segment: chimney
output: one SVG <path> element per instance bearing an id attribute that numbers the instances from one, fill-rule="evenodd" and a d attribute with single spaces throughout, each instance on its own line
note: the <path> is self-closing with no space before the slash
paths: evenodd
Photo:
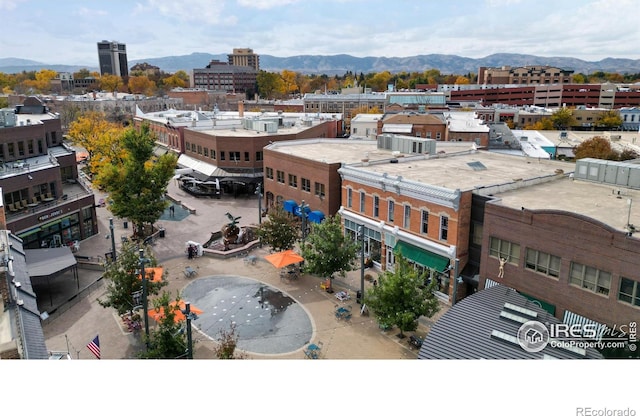
<path id="1" fill-rule="evenodd" d="M 238 109 L 239 117 L 242 118 L 244 117 L 244 103 L 243 101 L 239 101 L 238 104 Z"/>

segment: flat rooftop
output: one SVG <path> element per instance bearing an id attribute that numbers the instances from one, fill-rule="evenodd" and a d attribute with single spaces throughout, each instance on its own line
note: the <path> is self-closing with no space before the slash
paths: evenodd
<path id="1" fill-rule="evenodd" d="M 295 140 L 283 142 L 276 142 L 265 147 L 267 149 L 294 156 L 328 164 L 339 163 L 351 164 L 361 163 L 363 158 L 367 157 L 373 163 L 383 161 L 388 161 L 394 157 L 391 150 L 377 148 L 377 140 L 367 139 L 327 139 L 319 138 L 315 139 Z M 436 142 L 436 151 L 446 154 L 468 151 L 471 147 L 471 143 L 463 142 L 443 142 Z M 405 154 L 406 158 L 411 154 Z"/>
<path id="2" fill-rule="evenodd" d="M 627 188 L 622 188 L 611 185 L 572 179 L 567 177 L 563 177 L 556 180 L 537 185 L 494 194 L 495 197 L 500 198 L 499 204 L 516 209 L 523 207 L 533 210 L 542 209 L 562 210 L 587 216 L 602 222 L 614 228 L 624 231 L 627 222 L 640 226 L 640 191 Z M 629 199 L 636 202 L 629 205 Z"/>
<path id="3" fill-rule="evenodd" d="M 398 163 L 371 163 L 367 166 L 361 166 L 360 169 L 382 175 L 401 176 L 403 180 L 408 180 L 442 187 L 454 190 L 459 189 L 465 191 L 500 185 L 510 186 L 519 182 L 557 175 L 561 171 L 565 173 L 574 172 L 575 164 L 565 162 L 500 154 L 484 151 L 467 150 L 462 153 L 447 156 L 439 154 L 430 158 L 424 157 L 398 157 Z M 441 149 L 437 147 L 438 153 Z"/>

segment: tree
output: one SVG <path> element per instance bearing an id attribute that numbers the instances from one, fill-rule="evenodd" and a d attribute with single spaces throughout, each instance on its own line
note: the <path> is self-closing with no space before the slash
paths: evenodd
<path id="1" fill-rule="evenodd" d="M 162 79 L 162 84 L 170 89 L 177 88 L 185 88 L 189 86 L 189 78 L 188 74 L 184 71 L 180 70 L 166 78 Z"/>
<path id="2" fill-rule="evenodd" d="M 229 331 L 221 330 L 219 332 L 218 344 L 214 348 L 214 353 L 217 358 L 222 359 L 239 359 L 246 358 L 244 354 L 237 354 L 236 351 L 237 343 L 239 336 L 235 333 L 236 328 L 236 324 L 231 322 Z"/>
<path id="3" fill-rule="evenodd" d="M 533 124 L 524 126 L 524 129 L 529 130 L 553 130 L 554 126 L 552 121 L 549 117 L 545 117 L 540 119 Z"/>
<path id="4" fill-rule="evenodd" d="M 282 70 L 281 77 L 284 84 L 285 93 L 290 94 L 295 92 L 299 90 L 297 83 L 296 84 L 297 79 L 297 75 L 295 72 L 287 70 Z"/>
<path id="5" fill-rule="evenodd" d="M 161 156 L 152 163 L 154 141 L 149 129 L 149 125 L 145 123 L 141 127 L 139 131 L 132 127 L 125 130 L 121 143 L 125 151 L 122 163 L 114 163 L 103 167 L 100 171 L 97 179 L 98 183 L 104 187 L 109 194 L 109 210 L 116 216 L 130 219 L 134 226 L 134 232 L 140 239 L 145 236 L 144 225 L 156 223 L 169 203 L 164 197 L 169 181 L 174 173 L 177 162 L 175 155 L 168 153 Z"/>
<path id="6" fill-rule="evenodd" d="M 123 84 L 122 78 L 116 75 L 108 74 L 104 74 L 100 79 L 100 86 L 103 90 L 111 92 L 115 94 Z"/>
<path id="7" fill-rule="evenodd" d="M 141 275 L 140 259 L 138 246 L 129 242 L 124 242 L 122 246 L 121 251 L 117 254 L 115 262 L 107 263 L 104 275 L 103 276 L 107 282 L 106 294 L 104 298 L 98 299 L 98 303 L 105 308 L 109 307 L 114 308 L 120 315 L 132 310 L 137 306 L 141 306 L 141 297 L 143 286 Z M 158 294 L 161 288 L 168 284 L 165 280 L 154 283 L 147 279 L 147 295 L 153 295 Z M 146 247 L 144 249 L 144 256 L 148 261 L 144 267 L 155 267 L 157 262 L 151 250 Z M 149 279 L 153 277 L 145 273 L 145 278 Z M 135 294 L 141 295 L 134 297 Z"/>
<path id="8" fill-rule="evenodd" d="M 103 166 L 120 163 L 124 157 L 120 143 L 120 139 L 124 130 L 122 127 L 115 123 L 109 122 L 106 118 L 104 114 L 96 111 L 90 111 L 79 117 L 69 125 L 69 133 L 72 143 L 85 149 L 89 155 L 89 159 L 88 163 L 89 171 L 92 175 L 97 175 Z"/>
<path id="9" fill-rule="evenodd" d="M 299 232 L 294 220 L 280 205 L 278 205 L 269 210 L 266 221 L 262 222 L 256 231 L 256 235 L 260 238 L 261 242 L 270 246 L 276 251 L 282 251 L 292 249 L 298 237 Z"/>
<path id="10" fill-rule="evenodd" d="M 369 289 L 365 298 L 367 306 L 373 313 L 380 325 L 386 327 L 397 326 L 400 330 L 400 336 L 404 337 L 404 331 L 414 331 L 418 325 L 418 320 L 421 316 L 432 317 L 439 309 L 439 301 L 434 294 L 438 284 L 437 279 L 433 279 L 425 286 L 425 281 L 427 277 L 427 272 L 420 273 L 400 254 L 396 254 L 395 258 L 396 262 L 393 271 L 386 270 L 378 279 L 378 284 Z"/>
<path id="11" fill-rule="evenodd" d="M 158 359 L 164 359 L 187 358 L 187 341 L 184 327 L 185 321 L 176 321 L 175 317 L 179 309 L 180 298 L 177 294 L 174 304 L 171 304 L 170 297 L 168 292 L 163 292 L 160 297 L 153 301 L 154 306 L 157 311 L 163 311 L 157 327 L 150 332 L 147 342 L 148 348 L 139 354 L 139 358 Z"/>
<path id="12" fill-rule="evenodd" d="M 590 139 L 586 140 L 574 148 L 575 159 L 590 158 L 594 158 L 606 160 L 613 160 L 618 161 L 634 159 L 638 157 L 638 154 L 632 150 L 626 149 L 624 151 L 620 152 L 612 148 L 610 141 L 606 138 L 601 136 L 595 136 Z"/>
<path id="13" fill-rule="evenodd" d="M 554 112 L 550 117 L 556 129 L 564 130 L 573 125 L 575 121 L 573 117 L 573 113 L 571 109 L 563 107 Z"/>
<path id="14" fill-rule="evenodd" d="M 93 175 L 97 175 L 104 166 L 120 162 L 123 157 L 120 141 L 124 129 L 117 124 L 107 121 L 104 114 L 99 112 L 91 111 L 81 116 L 74 121 L 70 123 L 68 135 L 71 139 L 72 143 L 85 149 L 89 153 L 88 164 L 89 172 Z"/>
<path id="15" fill-rule="evenodd" d="M 283 94 L 285 90 L 285 86 L 280 75 L 260 70 L 257 76 L 257 84 L 259 93 L 261 97 L 266 98 L 273 98 L 274 95 L 279 94 Z"/>
<path id="16" fill-rule="evenodd" d="M 623 122 L 620 116 L 618 111 L 614 110 L 608 110 L 601 115 L 596 122 L 596 126 L 605 128 L 609 130 L 617 129 L 621 126 Z"/>
<path id="17" fill-rule="evenodd" d="M 354 261 L 357 257 L 361 245 L 343 233 L 341 219 L 340 215 L 336 215 L 325 218 L 320 224 L 313 224 L 309 234 L 301 248 L 301 254 L 304 259 L 304 268 L 305 272 L 331 278 L 329 283 L 337 272 L 341 277 L 346 276 L 346 272 L 356 269 L 359 265 L 356 266 Z"/>
<path id="18" fill-rule="evenodd" d="M 136 94 L 143 94 L 147 96 L 151 96 L 156 88 L 155 83 L 146 76 L 129 76 L 128 87 L 130 92 Z"/>

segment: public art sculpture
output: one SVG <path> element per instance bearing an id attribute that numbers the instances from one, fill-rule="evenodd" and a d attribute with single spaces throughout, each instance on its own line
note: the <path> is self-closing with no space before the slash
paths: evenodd
<path id="1" fill-rule="evenodd" d="M 221 230 L 223 243 L 225 251 L 229 250 L 229 245 L 232 244 L 244 245 L 256 239 L 255 238 L 253 230 L 254 229 L 246 227 L 240 227 L 237 225 L 241 216 L 235 217 L 227 211 L 226 215 L 230 221 L 230 222 L 222 226 Z"/>

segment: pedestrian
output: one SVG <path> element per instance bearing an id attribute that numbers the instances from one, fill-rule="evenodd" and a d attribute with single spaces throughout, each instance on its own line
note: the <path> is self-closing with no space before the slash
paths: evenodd
<path id="1" fill-rule="evenodd" d="M 170 217 L 174 217 L 175 212 L 175 208 L 174 205 L 171 205 L 169 208 Z"/>
<path id="2" fill-rule="evenodd" d="M 193 245 L 189 245 L 187 249 L 188 259 L 192 259 L 194 254 Z"/>

